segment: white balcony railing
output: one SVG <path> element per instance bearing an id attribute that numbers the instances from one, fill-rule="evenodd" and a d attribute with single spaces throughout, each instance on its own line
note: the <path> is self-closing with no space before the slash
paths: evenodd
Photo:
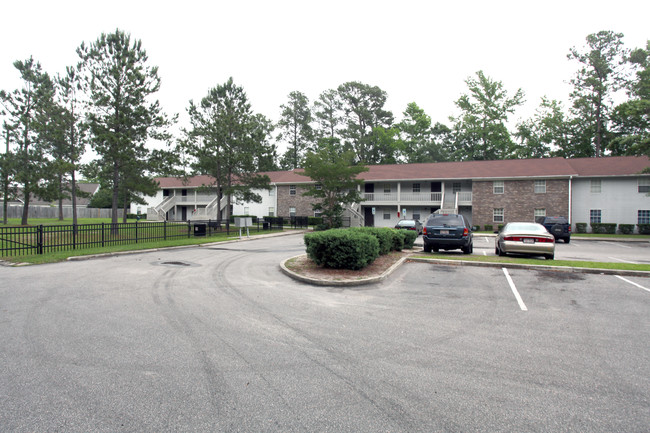
<path id="1" fill-rule="evenodd" d="M 364 200 L 367 201 L 396 201 L 397 199 L 397 194 L 396 192 L 394 193 L 364 193 Z"/>
<path id="2" fill-rule="evenodd" d="M 471 205 L 472 203 L 472 192 L 458 192 L 457 195 L 457 201 L 459 205 Z"/>

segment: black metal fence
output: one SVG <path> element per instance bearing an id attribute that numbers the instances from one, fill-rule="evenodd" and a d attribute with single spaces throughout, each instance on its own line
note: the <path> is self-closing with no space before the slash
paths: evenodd
<path id="1" fill-rule="evenodd" d="M 233 223 L 227 224 L 225 220 L 194 220 L 183 222 L 143 222 L 83 224 L 75 225 L 44 225 L 24 227 L 0 227 L 0 257 L 42 254 L 61 251 L 143 243 L 156 241 L 195 237 L 208 237 L 223 233 L 227 235 L 239 233 L 239 229 Z M 273 230 L 282 230 L 286 227 L 307 229 L 308 217 L 274 218 L 259 219 L 249 228 L 249 232 L 261 232 Z"/>

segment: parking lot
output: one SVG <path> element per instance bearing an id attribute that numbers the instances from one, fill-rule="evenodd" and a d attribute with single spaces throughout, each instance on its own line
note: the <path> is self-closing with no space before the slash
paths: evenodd
<path id="1" fill-rule="evenodd" d="M 348 288 L 316 287 L 296 282 L 278 271 L 279 261 L 305 252 L 301 236 L 295 236 L 21 268 L 0 268 L 0 424 L 5 431 L 278 431 L 457 432 L 542 431 L 647 432 L 650 418 L 650 278 L 407 263 L 381 284 Z M 622 246 L 575 241 L 557 245 L 557 259 L 598 255 L 648 263 L 647 244 Z M 482 247 L 476 237 L 474 254 L 494 254 L 493 238 Z"/>

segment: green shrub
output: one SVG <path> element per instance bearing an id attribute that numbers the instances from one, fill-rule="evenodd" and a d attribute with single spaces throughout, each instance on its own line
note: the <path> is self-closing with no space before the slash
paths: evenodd
<path id="1" fill-rule="evenodd" d="M 650 234 L 650 224 L 639 224 L 637 225 L 639 233 L 640 234 Z"/>
<path id="2" fill-rule="evenodd" d="M 505 224 L 499 224 L 498 227 L 498 229 L 497 229 L 499 232 L 503 229 L 504 225 Z"/>
<path id="3" fill-rule="evenodd" d="M 369 234 L 377 238 L 379 245 L 379 254 L 382 255 L 388 254 L 391 250 L 393 245 L 393 233 L 394 229 L 389 228 L 367 227 L 357 227 L 349 229 L 353 231 L 358 231 L 364 233 Z"/>
<path id="4" fill-rule="evenodd" d="M 587 233 L 587 223 L 576 223 L 576 232 L 579 233 Z"/>
<path id="5" fill-rule="evenodd" d="M 318 265 L 328 268 L 357 270 L 363 268 L 374 261 L 379 255 L 379 242 L 375 236 L 363 232 L 359 230 L 338 229 L 319 232 L 309 233 L 304 236 L 308 256 Z"/>
<path id="6" fill-rule="evenodd" d="M 405 230 L 393 230 L 389 229 L 392 234 L 392 244 L 391 249 L 395 251 L 402 251 L 402 250 L 405 246 L 405 236 L 406 238 Z"/>
<path id="7" fill-rule="evenodd" d="M 318 226 L 323 224 L 323 219 L 320 217 L 308 217 L 308 225 L 311 226 Z"/>
<path id="8" fill-rule="evenodd" d="M 485 225 L 484 227 L 485 231 L 492 232 L 493 230 L 493 226 L 491 225 Z"/>
<path id="9" fill-rule="evenodd" d="M 615 234 L 616 230 L 617 224 L 613 223 L 591 223 L 592 233 L 601 234 Z"/>
<path id="10" fill-rule="evenodd" d="M 417 231 L 407 230 L 400 230 L 404 235 L 404 248 L 407 249 L 412 249 L 414 245 L 415 240 L 417 239 L 418 235 Z"/>
<path id="11" fill-rule="evenodd" d="M 623 234 L 632 234 L 634 231 L 634 225 L 632 224 L 619 224 L 618 228 L 620 233 Z"/>

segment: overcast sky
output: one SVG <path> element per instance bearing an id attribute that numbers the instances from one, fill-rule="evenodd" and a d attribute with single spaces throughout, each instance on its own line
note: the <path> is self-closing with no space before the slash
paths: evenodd
<path id="1" fill-rule="evenodd" d="M 408 102 L 415 102 L 436 121 L 448 123 L 448 117 L 456 113 L 454 103 L 467 89 L 465 79 L 480 69 L 494 80 L 502 81 L 511 95 L 520 87 L 525 91 L 527 103 L 516 117 L 528 117 L 538 105 L 541 96 L 567 101 L 569 83 L 576 66 L 565 57 L 572 46 L 583 47 L 586 35 L 603 30 L 621 31 L 627 48 L 643 47 L 650 36 L 650 2 L 639 0 L 599 1 L 462 1 L 299 1 L 264 0 L 246 1 L 79 1 L 24 0 L 3 3 L 0 27 L 0 89 L 12 90 L 21 84 L 12 62 L 32 56 L 51 74 L 61 73 L 79 60 L 75 51 L 82 41 L 95 41 L 102 32 L 111 32 L 118 28 L 141 40 L 149 56 L 150 65 L 158 65 L 162 84 L 158 97 L 167 113 L 179 113 L 184 120 L 189 99 L 200 100 L 210 88 L 223 83 L 232 75 L 236 84 L 243 86 L 255 111 L 276 121 L 290 91 L 303 91 L 312 102 L 322 92 L 347 81 L 357 81 L 378 86 L 389 94 L 387 106 L 399 121 Z"/>

